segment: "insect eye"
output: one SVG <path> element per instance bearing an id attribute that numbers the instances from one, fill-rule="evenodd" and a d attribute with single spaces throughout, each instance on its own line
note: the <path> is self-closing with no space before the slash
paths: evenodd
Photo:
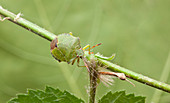
<path id="1" fill-rule="evenodd" d="M 53 39 L 50 45 L 52 51 L 56 46 L 57 48 L 57 43 L 58 41 L 56 37 L 54 40 Z"/>

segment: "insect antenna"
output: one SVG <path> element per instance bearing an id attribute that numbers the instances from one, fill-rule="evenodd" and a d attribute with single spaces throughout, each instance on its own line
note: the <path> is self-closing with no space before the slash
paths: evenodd
<path id="1" fill-rule="evenodd" d="M 93 54 L 93 52 L 90 52 L 90 50 L 102 44 L 100 43 L 98 44 L 97 44 L 93 46 L 90 48 L 90 45 L 89 47 L 88 51 L 89 49 L 89 54 Z"/>
<path id="2" fill-rule="evenodd" d="M 90 48 L 88 49 L 93 49 L 93 48 L 101 45 L 103 43 L 98 43 L 100 44 L 97 44 L 93 46 Z"/>
<path id="3" fill-rule="evenodd" d="M 98 46 L 102 44 L 103 43 L 98 43 L 100 44 L 97 44 L 93 46 L 92 45 L 91 49 L 89 44 L 84 47 L 83 50 L 87 49 L 88 47 L 89 49 L 88 48 L 89 54 L 93 54 L 94 53 L 89 51 L 92 49 L 93 49 L 93 48 Z"/>

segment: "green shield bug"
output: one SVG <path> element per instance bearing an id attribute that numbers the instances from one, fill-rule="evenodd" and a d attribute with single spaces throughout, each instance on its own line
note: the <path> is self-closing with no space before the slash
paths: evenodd
<path id="1" fill-rule="evenodd" d="M 67 62 L 68 64 L 72 63 L 72 65 L 74 64 L 77 59 L 77 66 L 80 67 L 86 67 L 89 73 L 90 73 L 90 71 L 89 66 L 92 70 L 91 65 L 92 63 L 89 64 L 90 61 L 91 63 L 92 57 L 95 61 L 95 65 L 98 65 L 99 62 L 98 59 L 106 60 L 108 61 L 112 60 L 115 56 L 115 55 L 110 56 L 112 57 L 105 57 L 99 54 L 100 53 L 94 54 L 90 50 L 97 46 L 101 45 L 101 43 L 97 44 L 98 45 L 92 46 L 90 49 L 90 45 L 88 45 L 83 48 L 81 48 L 80 43 L 80 39 L 79 37 L 75 37 L 71 34 L 73 33 L 62 33 L 64 34 L 60 34 L 53 40 L 52 41 L 50 45 L 51 49 L 51 53 L 54 58 L 60 62 Z M 134 84 L 127 80 L 125 75 L 123 73 L 105 72 L 101 72 L 97 70 L 98 75 L 109 75 L 116 76 L 122 80 L 126 80 L 132 84 Z M 80 57 L 82 59 L 85 65 L 86 66 L 79 66 L 79 61 Z M 84 50 L 88 48 L 89 48 L 88 51 L 86 51 Z M 96 71 L 95 69 L 94 71 Z"/>
<path id="2" fill-rule="evenodd" d="M 67 62 L 68 64 L 72 63 L 72 66 L 77 59 L 77 66 L 79 66 L 79 60 L 80 58 L 84 60 L 83 61 L 85 65 L 87 68 L 88 70 L 88 67 L 86 63 L 85 62 L 86 60 L 84 59 L 89 59 L 92 53 L 94 55 L 90 50 L 97 46 L 101 45 L 101 43 L 97 44 L 98 45 L 92 46 L 90 49 L 90 45 L 88 45 L 83 48 L 81 48 L 80 43 L 80 38 L 78 37 L 74 37 L 71 32 L 70 33 L 66 33 L 60 34 L 53 40 L 52 41 L 50 45 L 51 49 L 51 53 L 54 58 L 60 62 Z M 110 56 L 112 57 L 106 58 L 108 57 L 103 57 L 103 56 L 99 54 L 95 54 L 96 59 L 97 58 L 103 59 L 106 60 L 112 60 L 114 57 L 114 55 Z M 85 49 L 86 49 L 89 48 L 88 51 L 85 51 Z"/>
<path id="3" fill-rule="evenodd" d="M 77 59 L 78 59 L 77 61 L 79 62 L 79 58 L 82 58 L 84 54 L 84 53 L 80 45 L 80 41 L 79 37 L 76 37 L 72 36 L 72 33 L 65 33 L 58 35 L 51 43 L 50 45 L 51 49 L 51 53 L 55 59 L 59 61 L 60 62 L 67 62 L 68 64 L 72 62 L 73 65 L 75 61 Z"/>
<path id="4" fill-rule="evenodd" d="M 97 46 L 101 45 L 101 43 L 100 43 L 96 45 L 91 48 L 90 49 L 90 45 L 88 45 L 83 48 L 81 48 L 80 43 L 80 38 L 78 37 L 74 37 L 70 31 L 70 33 L 66 33 L 60 34 L 53 40 L 52 41 L 50 45 L 51 49 L 51 53 L 54 58 L 60 62 L 67 62 L 68 64 L 72 63 L 72 65 L 74 64 L 77 59 L 77 66 L 82 67 L 86 67 L 89 71 L 87 64 L 85 62 L 86 60 L 85 59 L 89 57 L 89 56 L 94 53 L 89 51 L 91 50 L 91 49 Z M 86 66 L 79 66 L 79 61 L 80 57 L 82 59 L 85 65 Z M 89 48 L 88 51 L 85 51 L 85 49 L 86 49 Z"/>

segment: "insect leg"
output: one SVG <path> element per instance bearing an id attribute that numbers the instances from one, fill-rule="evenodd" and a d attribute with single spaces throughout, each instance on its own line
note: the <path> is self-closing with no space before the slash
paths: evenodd
<path id="1" fill-rule="evenodd" d="M 87 69 L 90 74 L 90 70 L 86 62 L 87 62 L 86 58 L 82 58 L 83 62 L 84 62 L 85 66 Z"/>
<path id="2" fill-rule="evenodd" d="M 72 61 L 72 64 L 73 66 L 77 58 L 77 66 L 80 67 L 87 67 L 85 66 L 81 66 L 79 65 L 80 59 L 80 57 L 78 56 Z"/>
<path id="3" fill-rule="evenodd" d="M 112 72 L 99 72 L 99 74 L 104 75 L 110 75 L 115 76 L 122 80 L 125 80 L 131 84 L 135 87 L 135 85 L 127 79 L 124 73 L 120 73 Z"/>
<path id="4" fill-rule="evenodd" d="M 74 65 L 75 61 L 76 61 L 77 57 L 72 61 L 72 65 Z"/>
<path id="5" fill-rule="evenodd" d="M 87 67 L 85 66 L 80 66 L 79 63 L 80 61 L 80 57 L 78 57 L 77 60 L 77 66 L 80 67 Z"/>

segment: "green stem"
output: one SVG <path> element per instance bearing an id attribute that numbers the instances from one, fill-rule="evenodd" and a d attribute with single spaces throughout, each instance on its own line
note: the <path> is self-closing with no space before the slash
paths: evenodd
<path id="1" fill-rule="evenodd" d="M 166 61 L 165 65 L 160 78 L 160 81 L 167 82 L 170 72 L 170 53 L 169 51 L 168 57 Z M 154 92 L 152 99 L 150 100 L 154 103 L 159 103 L 160 102 L 161 94 L 162 96 L 162 91 L 156 90 L 155 89 L 155 94 Z"/>
<path id="2" fill-rule="evenodd" d="M 5 9 L 0 6 L 0 16 L 6 17 L 10 17 L 10 19 L 7 19 L 10 21 L 14 23 L 19 25 L 20 26 L 21 26 L 26 29 L 36 34 L 37 34 L 42 37 L 50 41 L 51 41 L 57 36 L 52 33 L 48 31 L 33 23 L 21 17 L 19 17 L 15 22 L 14 19 L 15 19 L 17 15 L 13 14 L 15 13 L 9 12 L 9 11 Z"/>
<path id="3" fill-rule="evenodd" d="M 96 62 L 92 59 L 91 58 L 90 63 L 88 63 L 89 70 L 90 70 L 89 74 L 90 78 L 90 88 L 89 99 L 89 103 L 95 103 L 95 99 L 97 84 L 98 74 L 97 67 L 98 69 Z"/>
<path id="4" fill-rule="evenodd" d="M 170 85 L 166 84 L 167 83 L 160 82 L 150 78 L 134 72 L 127 69 L 119 66 L 110 62 L 103 60 L 99 59 L 99 60 L 102 64 L 107 66 L 109 70 L 118 72 L 123 73 L 128 77 L 132 79 L 145 84 L 161 90 L 168 92 L 170 92 Z M 16 15 L 12 13 L 5 9 L 3 9 L 0 5 L 0 15 L 4 17 L 10 17 L 10 19 L 9 20 L 16 24 L 17 24 L 22 27 L 36 34 L 37 34 L 42 37 L 50 41 L 51 41 L 57 36 L 52 33 L 36 25 L 25 19 L 20 17 L 20 18 L 17 19 L 17 21 L 14 21 L 15 17 L 16 19 Z"/>
<path id="5" fill-rule="evenodd" d="M 100 59 L 98 59 L 102 64 L 107 66 L 107 69 L 112 70 L 110 71 L 124 73 L 127 77 L 142 83 L 158 89 L 165 91 L 170 93 L 170 85 L 167 84 L 156 80 L 150 78 L 141 74 L 136 73 L 125 68 L 121 67 L 118 65 L 112 63 L 108 61 Z"/>

